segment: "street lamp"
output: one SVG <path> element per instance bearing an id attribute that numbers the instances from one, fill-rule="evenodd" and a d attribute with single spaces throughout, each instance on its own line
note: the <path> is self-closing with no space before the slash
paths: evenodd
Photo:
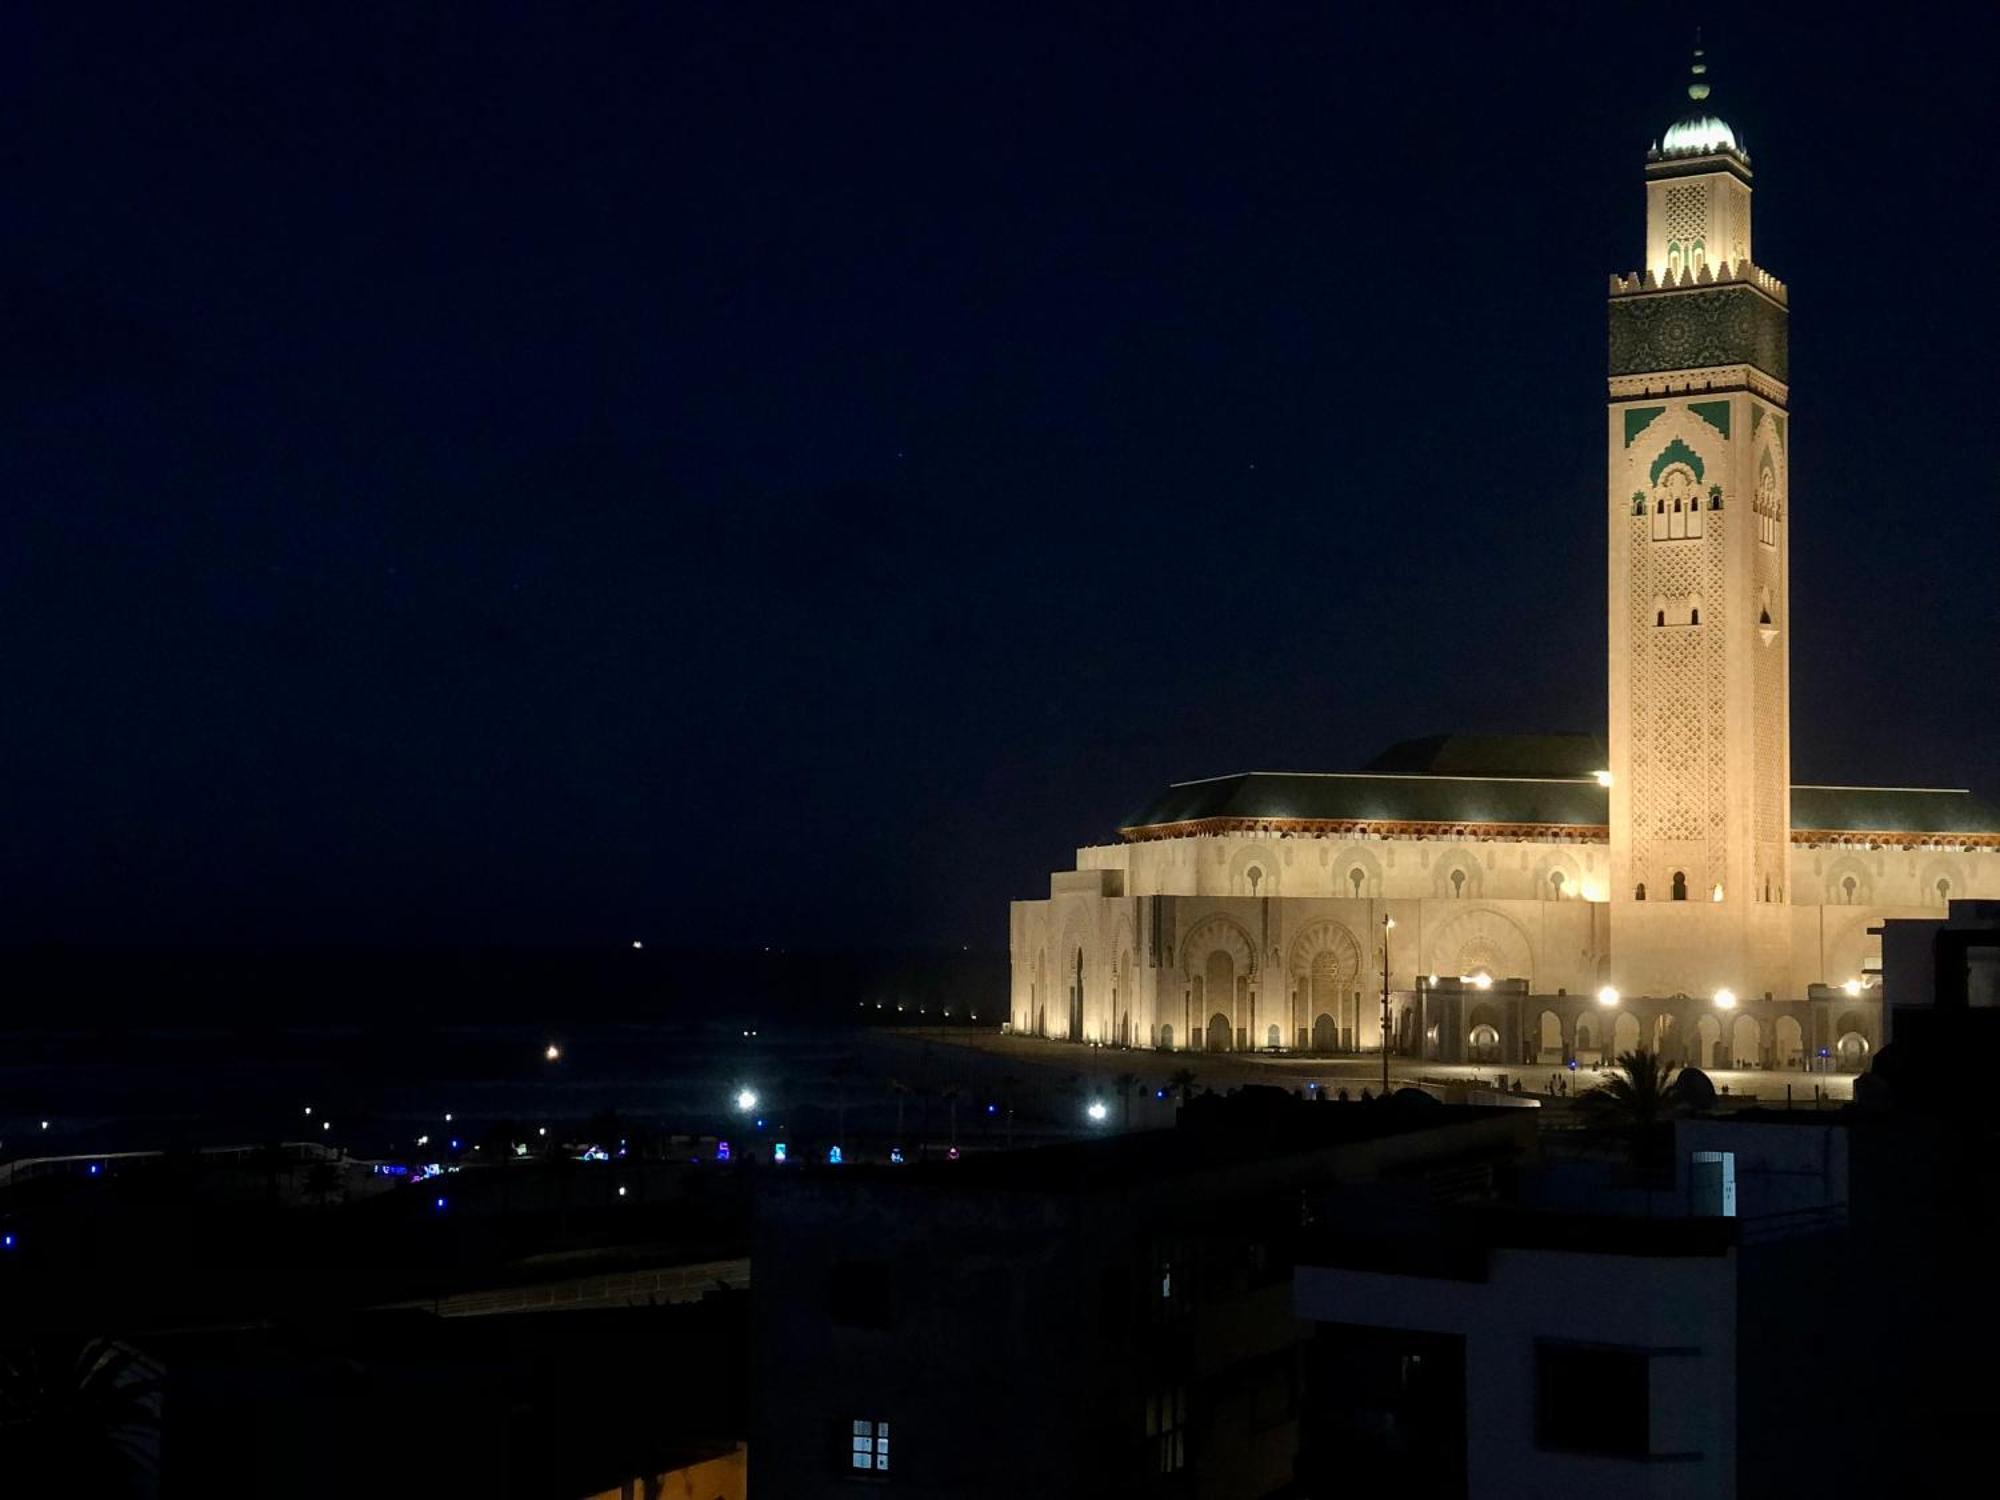
<path id="1" fill-rule="evenodd" d="M 1727 988 L 1723 988 L 1716 991 L 1713 997 L 1713 1002 L 1716 1008 L 1722 1010 L 1729 1010 L 1734 1008 L 1737 1002 L 1734 992 Z"/>
<path id="2" fill-rule="evenodd" d="M 1088 1118 L 1094 1123 L 1101 1123 L 1108 1117 L 1108 1107 L 1102 1100 L 1093 1099 L 1089 1104 L 1086 1111 Z"/>
<path id="3" fill-rule="evenodd" d="M 735 1104 L 737 1109 L 742 1112 L 747 1113 L 754 1111 L 759 1102 L 759 1095 L 754 1089 L 746 1087 L 739 1090 L 735 1097 Z"/>
<path id="4" fill-rule="evenodd" d="M 1598 990 L 1596 997 L 1598 1005 L 1607 1008 L 1615 1008 L 1620 1002 L 1620 993 L 1614 986 L 1606 985 Z"/>

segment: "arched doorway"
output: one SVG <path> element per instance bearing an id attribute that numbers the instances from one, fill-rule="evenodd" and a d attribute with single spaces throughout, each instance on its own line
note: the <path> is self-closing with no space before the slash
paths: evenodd
<path id="1" fill-rule="evenodd" d="M 1680 1047 L 1682 1033 L 1677 1024 L 1677 1017 L 1670 1013 L 1663 1013 L 1655 1017 L 1651 1049 L 1655 1055 L 1664 1059 L 1675 1057 Z"/>
<path id="2" fill-rule="evenodd" d="M 1552 1010 L 1544 1010 L 1538 1019 L 1538 1062 L 1561 1064 L 1564 1060 L 1564 1044 L 1560 1017 Z"/>
<path id="3" fill-rule="evenodd" d="M 1763 1066 L 1763 1041 L 1761 1024 L 1752 1016 L 1739 1015 L 1734 1022 L 1731 1035 L 1731 1066 L 1738 1068 L 1755 1068 Z"/>
<path id="4" fill-rule="evenodd" d="M 1641 1042 L 1641 1029 L 1637 1017 L 1627 1012 L 1620 1012 L 1613 1023 L 1612 1034 L 1612 1049 L 1614 1056 L 1639 1050 Z"/>
<path id="5" fill-rule="evenodd" d="M 1482 1022 L 1472 1026 L 1468 1034 L 1468 1056 L 1472 1062 L 1484 1064 L 1499 1062 L 1501 1037 L 1499 1031 L 1489 1023 Z"/>
<path id="6" fill-rule="evenodd" d="M 1226 1029 L 1232 1026 L 1239 984 L 1234 956 L 1226 949 L 1218 948 L 1209 952 L 1205 962 L 1204 991 L 1211 1016 L 1222 1016 Z M 1209 1050 L 1227 1050 L 1227 1043 L 1224 1049 L 1216 1049 L 1213 1040 L 1213 1025 L 1211 1021 Z"/>
<path id="7" fill-rule="evenodd" d="M 1337 1050 L 1338 1040 L 1337 1027 L 1331 1014 L 1322 1012 L 1315 1017 L 1312 1027 L 1312 1049 L 1317 1052 L 1332 1052 Z"/>
<path id="8" fill-rule="evenodd" d="M 1601 1028 L 1587 1015 L 1582 1015 L 1577 1018 L 1576 1029 L 1575 1054 L 1579 1063 L 1597 1064 L 1602 1062 L 1601 1039 Z"/>
<path id="9" fill-rule="evenodd" d="M 1159 1043 L 1160 1049 L 1170 1051 L 1174 1049 L 1174 1028 L 1170 1023 L 1161 1025 Z"/>
<path id="10" fill-rule="evenodd" d="M 1704 1014 L 1698 1018 L 1695 1030 L 1697 1045 L 1697 1065 L 1707 1069 L 1721 1068 L 1724 1064 L 1721 1044 L 1722 1038 L 1722 1029 L 1719 1021 L 1712 1014 Z"/>
<path id="11" fill-rule="evenodd" d="M 1278 1050 L 1281 1046 L 1281 1032 L 1279 1026 L 1272 1024 L 1267 1028 L 1266 1039 L 1266 1046 L 1272 1050 Z"/>
<path id="12" fill-rule="evenodd" d="M 1776 1065 L 1782 1068 L 1799 1068 L 1803 1067 L 1805 1050 L 1803 1030 L 1799 1021 L 1792 1016 L 1779 1016 L 1774 1024 L 1774 1048 Z"/>
<path id="13" fill-rule="evenodd" d="M 1842 1013 L 1832 1029 L 1836 1039 L 1833 1051 L 1835 1064 L 1841 1071 L 1858 1072 L 1864 1068 L 1872 1051 L 1871 1029 L 1868 1018 L 1857 1010 Z"/>
<path id="14" fill-rule="evenodd" d="M 1212 1015 L 1208 1023 L 1206 1046 L 1210 1052 L 1221 1052 L 1230 1050 L 1233 1035 L 1229 1016 L 1218 1012 Z"/>

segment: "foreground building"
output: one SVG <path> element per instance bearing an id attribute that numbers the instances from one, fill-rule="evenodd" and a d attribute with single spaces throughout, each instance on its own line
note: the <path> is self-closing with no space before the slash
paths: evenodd
<path id="1" fill-rule="evenodd" d="M 1392 1044 L 1415 1056 L 1548 1064 L 1644 1044 L 1702 1066 L 1860 1066 L 1881 1040 L 1876 930 L 1886 917 L 1939 915 L 1953 898 L 2000 897 L 2000 813 L 1963 789 L 1793 785 L 1789 710 L 1791 473 L 1786 290 L 1751 254 L 1751 161 L 1730 127 L 1705 109 L 1709 86 L 1697 52 L 1689 113 L 1647 154 L 1645 265 L 1610 282 L 1607 492 L 1610 720 L 1605 737 L 1441 738 L 1398 745 L 1357 774 L 1251 773 L 1174 784 L 1119 827 L 1120 843 L 1079 849 L 1074 870 L 1053 874 L 1048 898 L 1014 903 L 1010 923 L 1012 1027 L 1043 1037 L 1160 1048 L 1350 1050 L 1381 1046 L 1385 968 Z M 1442 1000 L 1454 983 L 1492 994 Z"/>
<path id="2" fill-rule="evenodd" d="M 1231 1098 L 1196 1098 L 1174 1128 L 912 1168 L 821 1167 L 778 1173 L 763 1186 L 754 1251 L 754 1492 L 797 1499 L 854 1494 L 856 1483 L 881 1482 L 914 1496 L 1193 1496 L 1247 1500 L 1290 1493 L 1300 1435 L 1302 1321 L 1292 1307 L 1291 1256 L 1305 1194 L 1343 1184 L 1362 1192 L 1399 1184 L 1428 1201 L 1483 1196 L 1536 1148 L 1536 1110 L 1451 1108 L 1420 1097 L 1370 1105 L 1303 1102 L 1277 1090 L 1246 1090 Z"/>

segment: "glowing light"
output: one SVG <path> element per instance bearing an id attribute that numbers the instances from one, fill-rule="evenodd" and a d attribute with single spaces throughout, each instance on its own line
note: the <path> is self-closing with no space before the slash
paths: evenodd
<path id="1" fill-rule="evenodd" d="M 452 1123 L 454 1118 L 453 1114 L 450 1112 L 446 1112 L 443 1117 L 444 1121 L 447 1123 Z"/>
<path id="2" fill-rule="evenodd" d="M 546 1137 L 547 1134 L 546 1127 L 538 1127 L 538 1137 Z"/>
<path id="3" fill-rule="evenodd" d="M 635 951 L 643 949 L 643 943 L 639 940 L 634 940 L 631 944 L 631 946 Z"/>
<path id="4" fill-rule="evenodd" d="M 1734 1008 L 1737 1002 L 1734 993 L 1730 989 L 1724 988 L 1715 992 L 1713 1002 L 1716 1008 L 1726 1010 Z"/>
<path id="5" fill-rule="evenodd" d="M 836 1145 L 830 1148 L 828 1155 L 828 1165 L 839 1165 L 844 1163 L 842 1148 Z"/>
<path id="6" fill-rule="evenodd" d="M 1469 984 L 1474 988 L 1482 991 L 1490 989 L 1493 982 L 1491 976 L 1481 971 L 1465 977 L 1465 982 Z"/>
<path id="7" fill-rule="evenodd" d="M 986 1113 L 989 1115 L 996 1115 L 998 1111 L 998 1104 L 989 1103 L 986 1107 Z"/>
<path id="8" fill-rule="evenodd" d="M 454 1150 L 460 1149 L 461 1142 L 455 1138 L 450 1141 L 450 1148 Z"/>
<path id="9" fill-rule="evenodd" d="M 1392 916 L 1385 915 L 1383 921 L 1385 930 L 1394 928 L 1397 924 Z"/>
<path id="10" fill-rule="evenodd" d="M 98 1175 L 100 1171 L 100 1165 L 94 1162 L 89 1165 L 89 1175 Z"/>
<path id="11" fill-rule="evenodd" d="M 1712 116 L 1700 116 L 1678 122 L 1667 130 L 1662 141 L 1663 154 L 1704 154 L 1723 149 L 1735 150 L 1739 145 L 1733 131 L 1724 121 Z"/>
<path id="12" fill-rule="evenodd" d="M 304 1114 L 309 1117 L 313 1112 L 313 1108 L 307 1105 L 304 1109 Z"/>
<path id="13" fill-rule="evenodd" d="M 50 1128 L 50 1121 L 45 1119 L 40 1121 L 40 1127 L 44 1132 Z"/>
<path id="14" fill-rule="evenodd" d="M 953 1146 L 948 1148 L 947 1153 L 947 1160 L 952 1161 L 958 1160 L 960 1155 L 958 1147 Z"/>
<path id="15" fill-rule="evenodd" d="M 546 1046 L 544 1054 L 546 1060 L 552 1062 L 557 1061 L 561 1055 L 561 1050 L 557 1044 L 551 1043 Z"/>
<path id="16" fill-rule="evenodd" d="M 892 1147 L 890 1155 L 890 1163 L 899 1165 L 904 1163 L 905 1159 L 903 1151 L 900 1147 Z"/>
<path id="17" fill-rule="evenodd" d="M 1613 774 L 1608 770 L 1598 770 L 1593 773 L 1596 783 L 1601 787 L 1608 788 L 1613 785 Z"/>
<path id="18" fill-rule="evenodd" d="M 1101 1122 L 1108 1117 L 1108 1108 L 1102 1100 L 1092 1100 L 1088 1106 L 1086 1112 L 1089 1118 L 1094 1122 Z"/>
<path id="19" fill-rule="evenodd" d="M 321 1127 L 323 1131 L 330 1130 L 330 1121 L 322 1121 Z"/>
<path id="20" fill-rule="evenodd" d="M 774 1162 L 781 1164 L 787 1162 L 787 1148 L 785 1143 L 778 1142 L 774 1144 Z"/>
<path id="21" fill-rule="evenodd" d="M 16 1239 L 14 1234 L 10 1233 L 6 1233 L 0 1236 L 0 1247 L 10 1251 L 16 1247 Z"/>
<path id="22" fill-rule="evenodd" d="M 1722 884 L 1718 883 L 1713 887 L 1711 900 L 1715 903 L 1720 903 L 1724 901 L 1724 889 Z"/>
<path id="23" fill-rule="evenodd" d="M 435 1198 L 434 1203 L 435 1210 L 441 1211 L 445 1210 L 447 1206 L 447 1198 L 441 1195 Z"/>
<path id="24" fill-rule="evenodd" d="M 621 1198 L 627 1196 L 627 1187 L 620 1185 L 617 1190 L 617 1196 Z"/>
<path id="25" fill-rule="evenodd" d="M 1842 986 L 1846 994 L 1852 997 L 1857 996 L 1861 993 L 1863 986 L 1859 978 L 1849 980 Z"/>
<path id="26" fill-rule="evenodd" d="M 731 1160 L 731 1146 L 727 1140 L 718 1140 L 716 1148 L 716 1161 L 725 1162 Z"/>
<path id="27" fill-rule="evenodd" d="M 1430 986 L 1435 987 L 1439 981 L 1439 977 L 1435 972 L 1428 976 L 1427 981 Z"/>
<path id="28" fill-rule="evenodd" d="M 747 1113 L 755 1109 L 759 1101 L 759 1096 L 755 1090 L 747 1087 L 740 1090 L 735 1097 L 735 1105 L 738 1110 Z"/>
<path id="29" fill-rule="evenodd" d="M 1617 1006 L 1620 1001 L 1620 993 L 1614 986 L 1606 985 L 1599 989 L 1596 997 L 1599 1005 L 1608 1008 Z"/>

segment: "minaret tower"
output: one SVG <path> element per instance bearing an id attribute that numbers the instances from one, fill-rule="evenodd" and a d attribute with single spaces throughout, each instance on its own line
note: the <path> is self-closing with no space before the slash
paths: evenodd
<path id="1" fill-rule="evenodd" d="M 1790 961 L 1786 895 L 1789 827 L 1787 291 L 1752 260 L 1750 159 L 1731 127 L 1709 112 L 1707 63 L 1697 47 L 1687 91 L 1692 107 L 1646 156 L 1646 264 L 1610 281 L 1608 446 L 1611 903 L 1612 982 L 1628 993 L 1784 995 Z"/>

